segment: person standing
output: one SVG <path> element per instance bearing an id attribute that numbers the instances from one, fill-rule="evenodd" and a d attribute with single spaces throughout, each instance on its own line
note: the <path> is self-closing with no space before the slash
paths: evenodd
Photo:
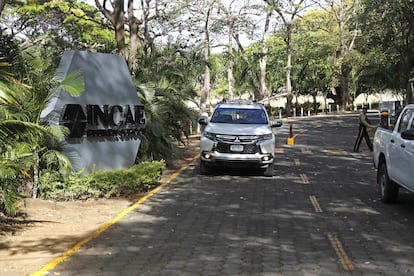
<path id="1" fill-rule="evenodd" d="M 373 146 L 368 133 L 367 128 L 371 128 L 374 127 L 370 122 L 368 119 L 366 114 L 368 109 L 367 107 L 363 107 L 361 112 L 359 116 L 359 130 L 357 138 L 355 142 L 354 148 L 354 152 L 358 152 L 363 138 L 364 138 L 370 151 L 373 151 Z"/>

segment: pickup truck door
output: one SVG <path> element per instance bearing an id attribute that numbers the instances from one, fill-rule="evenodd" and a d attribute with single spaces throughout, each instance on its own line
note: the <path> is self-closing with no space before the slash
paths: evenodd
<path id="1" fill-rule="evenodd" d="M 413 121 L 414 109 L 407 109 L 401 116 L 398 124 L 395 129 L 391 138 L 389 151 L 390 169 L 390 177 L 400 184 L 403 185 L 412 190 L 414 190 L 414 141 L 406 140 L 401 137 L 401 132 L 410 128 L 414 128 Z"/>

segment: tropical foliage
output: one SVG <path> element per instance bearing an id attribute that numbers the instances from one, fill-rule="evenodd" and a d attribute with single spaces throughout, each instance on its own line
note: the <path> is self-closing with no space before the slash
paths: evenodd
<path id="1" fill-rule="evenodd" d="M 80 176 L 75 174 L 68 177 L 64 177 L 58 172 L 50 170 L 45 172 L 42 176 L 39 188 L 42 194 L 43 198 L 55 200 L 83 200 L 93 198 L 107 198 L 125 196 L 129 196 L 148 191 L 160 182 L 165 163 L 162 161 L 154 162 L 143 162 L 128 169 L 115 171 L 97 171 L 85 176 Z"/>
<path id="2" fill-rule="evenodd" d="M 40 114 L 46 104 L 49 93 L 44 86 L 39 86 L 38 90 L 33 89 L 41 82 L 39 81 L 33 86 L 18 81 L 9 70 L 12 66 L 4 62 L 3 70 L 8 77 L 0 84 L 1 93 L 0 118 L 0 140 L 1 144 L 0 167 L 0 209 L 11 215 L 16 214 L 16 201 L 19 196 L 30 196 L 37 197 L 41 169 L 55 170 L 64 173 L 68 173 L 70 168 L 70 161 L 60 152 L 59 142 L 66 133 L 65 129 L 40 124 Z M 60 83 L 63 87 L 75 94 L 83 90 L 82 81 L 74 75 Z M 43 79 L 42 83 L 52 85 L 53 81 Z M 32 80 L 41 77 L 31 74 Z"/>
<path id="3" fill-rule="evenodd" d="M 125 57 L 145 108 L 147 127 L 137 161 L 160 160 L 173 161 L 177 156 L 177 148 L 196 127 L 196 119 L 203 103 L 210 102 L 215 98 L 248 95 L 259 98 L 288 94 L 289 98 L 301 95 L 321 95 L 346 108 L 359 93 L 372 93 L 388 88 L 397 93 L 403 93 L 407 102 L 414 101 L 408 81 L 414 77 L 414 7 L 411 0 L 396 1 L 338 0 L 305 1 L 301 0 L 259 1 L 242 0 L 238 1 L 208 0 L 195 1 L 179 0 L 175 1 L 157 0 L 140 1 L 131 0 L 126 8 L 121 0 L 87 0 L 20 1 L 16 0 L 0 6 L 0 25 L 2 29 L 0 36 L 0 211 L 15 214 L 15 201 L 20 196 L 37 196 L 42 176 L 48 175 L 51 170 L 60 172 L 60 177 L 67 176 L 70 165 L 59 150 L 59 140 L 66 132 L 39 124 L 40 113 L 49 95 L 57 85 L 65 86 L 65 90 L 76 93 L 82 90 L 82 82 L 78 76 L 72 76 L 58 85 L 52 80 L 64 50 L 82 50 L 121 54 Z"/>
<path id="4" fill-rule="evenodd" d="M 178 157 L 178 145 L 186 142 L 186 139 L 190 134 L 193 123 L 197 117 L 196 113 L 187 107 L 188 101 L 195 101 L 196 95 L 194 80 L 197 76 L 198 71 L 201 67 L 200 57 L 198 57 L 196 52 L 179 52 L 173 44 L 150 57 L 142 56 L 143 64 L 136 73 L 136 83 L 139 95 L 142 102 L 145 106 L 145 112 L 147 119 L 147 123 L 145 132 L 139 154 L 139 160 L 172 160 Z"/>

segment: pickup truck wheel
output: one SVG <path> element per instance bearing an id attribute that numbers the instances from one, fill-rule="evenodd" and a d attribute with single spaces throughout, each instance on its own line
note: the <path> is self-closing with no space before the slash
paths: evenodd
<path id="1" fill-rule="evenodd" d="M 199 165 L 199 171 L 200 175 L 206 175 L 208 174 L 210 170 L 208 166 L 204 161 L 200 160 Z"/>
<path id="2" fill-rule="evenodd" d="M 385 203 L 395 203 L 398 197 L 398 191 L 399 187 L 392 181 L 389 178 L 387 170 L 386 163 L 382 162 L 378 170 L 378 182 L 380 190 L 381 200 Z"/>
<path id="3" fill-rule="evenodd" d="M 274 168 L 274 164 L 272 163 L 273 164 L 269 164 L 269 166 L 265 169 L 264 174 L 264 176 L 268 177 L 272 177 L 273 175 Z"/>

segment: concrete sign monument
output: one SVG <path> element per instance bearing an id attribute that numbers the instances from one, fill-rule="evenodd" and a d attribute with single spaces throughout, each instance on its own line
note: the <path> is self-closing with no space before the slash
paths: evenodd
<path id="1" fill-rule="evenodd" d="M 58 125 L 65 126 L 69 129 L 70 133 L 62 143 L 63 152 L 70 160 L 75 171 L 82 171 L 86 174 L 95 171 L 101 171 L 127 168 L 133 166 L 140 145 L 142 132 L 145 127 L 145 119 L 144 108 L 139 99 L 125 60 L 122 56 L 82 51 L 69 51 L 64 53 L 56 77 L 57 81 L 62 81 L 71 73 L 78 71 L 84 77 L 85 89 L 79 97 L 73 97 L 60 87 L 52 96 L 48 104 L 41 114 L 41 121 L 51 125 Z"/>

